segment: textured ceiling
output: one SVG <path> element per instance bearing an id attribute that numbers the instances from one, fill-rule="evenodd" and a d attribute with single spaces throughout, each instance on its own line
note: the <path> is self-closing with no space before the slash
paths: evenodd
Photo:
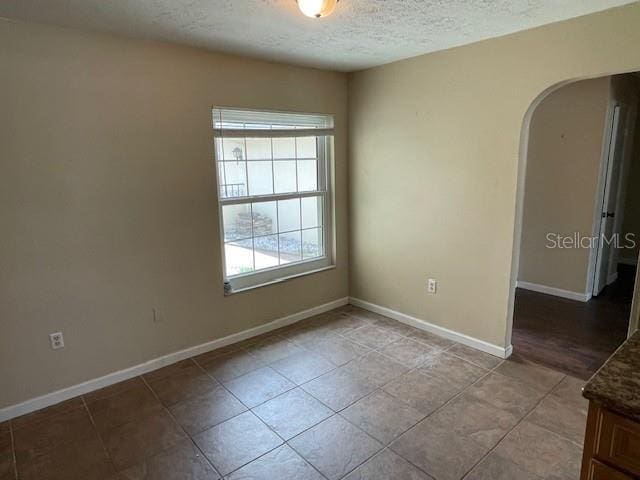
<path id="1" fill-rule="evenodd" d="M 635 0 L 341 0 L 335 13 L 331 16 L 320 20 L 303 17 L 292 0 L 0 0 L 0 16 L 42 23 L 108 32 L 134 37 L 153 39 L 290 63 L 346 71 L 352 71 L 505 34 L 630 3 Z"/>

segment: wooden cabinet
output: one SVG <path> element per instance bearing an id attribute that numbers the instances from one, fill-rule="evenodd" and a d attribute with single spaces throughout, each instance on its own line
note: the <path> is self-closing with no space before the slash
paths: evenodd
<path id="1" fill-rule="evenodd" d="M 590 402 L 584 449 L 581 480 L 629 480 L 640 479 L 640 423 L 612 412 L 593 402 Z"/>

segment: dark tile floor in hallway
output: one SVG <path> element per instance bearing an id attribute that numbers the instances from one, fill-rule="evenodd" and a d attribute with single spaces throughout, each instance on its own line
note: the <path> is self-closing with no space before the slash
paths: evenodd
<path id="1" fill-rule="evenodd" d="M 591 377 L 626 339 L 635 280 L 635 267 L 619 265 L 618 280 L 609 286 L 597 297 L 586 303 L 520 289 L 516 290 L 512 343 L 516 355 L 585 380 Z"/>
<path id="2" fill-rule="evenodd" d="M 208 353 L 0 425 L 0 480 L 44 480 L 224 479 L 366 480 L 507 480 L 578 479 L 587 406 L 581 395 L 581 381 L 526 361 L 506 361 L 366 311 L 348 306 L 250 340 Z"/>

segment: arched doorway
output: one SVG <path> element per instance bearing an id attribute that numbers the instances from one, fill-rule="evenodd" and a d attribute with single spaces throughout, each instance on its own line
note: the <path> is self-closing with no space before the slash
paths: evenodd
<path id="1" fill-rule="evenodd" d="M 635 327 L 637 312 L 632 304 L 638 252 L 636 237 L 640 238 L 640 199 L 629 185 L 640 183 L 640 122 L 636 122 L 640 92 L 640 78 L 635 73 L 566 82 L 551 87 L 537 97 L 529 108 L 523 123 L 519 172 L 516 238 L 514 243 L 513 276 L 517 281 L 511 292 L 511 318 L 509 335 L 515 354 L 578 377 L 587 378 L 596 370 Z"/>

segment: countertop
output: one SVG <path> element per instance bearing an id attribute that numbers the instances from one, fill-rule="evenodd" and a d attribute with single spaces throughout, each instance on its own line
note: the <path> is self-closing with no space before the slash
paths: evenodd
<path id="1" fill-rule="evenodd" d="M 618 349 L 594 375 L 587 383 L 583 390 L 583 396 L 588 399 L 599 403 L 611 410 L 640 422 L 640 331 L 637 331 L 624 343 Z"/>

